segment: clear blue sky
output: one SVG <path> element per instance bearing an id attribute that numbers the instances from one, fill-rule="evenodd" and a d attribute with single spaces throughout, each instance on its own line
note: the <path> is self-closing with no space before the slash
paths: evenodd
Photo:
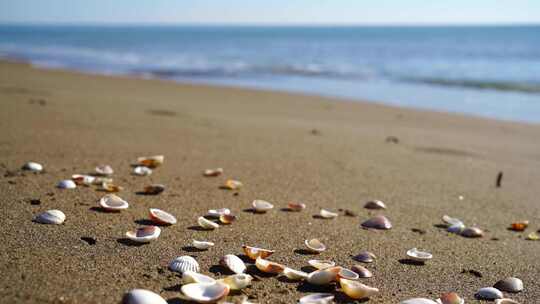
<path id="1" fill-rule="evenodd" d="M 265 1 L 249 0 L 0 0 L 0 23 L 18 22 L 26 23 L 205 23 L 289 24 L 455 24 L 540 23 L 540 0 L 269 0 Z"/>

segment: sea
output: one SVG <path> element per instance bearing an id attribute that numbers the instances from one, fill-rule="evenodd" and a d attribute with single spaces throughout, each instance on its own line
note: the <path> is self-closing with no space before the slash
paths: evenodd
<path id="1" fill-rule="evenodd" d="M 146 78 L 162 78 L 186 83 L 198 83 L 283 91 L 369 101 L 397 106 L 467 114 L 477 116 L 532 123 L 540 123 L 540 25 L 518 26 L 349 26 L 220 26 L 214 25 L 176 26 L 38 25 L 0 25 L 0 58 L 23 60 L 41 67 L 56 68 L 111 75 L 133 75 Z"/>

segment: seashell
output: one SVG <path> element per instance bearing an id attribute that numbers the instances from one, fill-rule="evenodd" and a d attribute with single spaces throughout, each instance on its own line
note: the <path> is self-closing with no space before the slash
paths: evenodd
<path id="1" fill-rule="evenodd" d="M 448 232 L 456 234 L 461 234 L 466 227 L 465 226 L 463 223 L 458 223 L 450 225 L 447 229 Z"/>
<path id="2" fill-rule="evenodd" d="M 458 224 L 463 225 L 464 225 L 462 221 L 456 218 L 453 218 L 447 215 L 443 215 L 442 220 L 443 222 L 447 224 L 447 226 L 458 225 Z"/>
<path id="3" fill-rule="evenodd" d="M 391 223 L 385 216 L 381 215 L 378 215 L 366 221 L 361 224 L 364 228 L 380 229 L 387 230 L 385 229 L 389 229 L 393 228 Z"/>
<path id="4" fill-rule="evenodd" d="M 499 290 L 508 292 L 513 293 L 517 293 L 523 290 L 523 283 L 521 279 L 513 277 L 509 277 L 504 279 L 497 282 L 493 287 L 494 287 Z"/>
<path id="5" fill-rule="evenodd" d="M 383 202 L 379 200 L 376 200 L 372 201 L 368 201 L 364 206 L 364 208 L 369 209 L 376 210 L 381 209 L 385 209 L 387 208 L 384 202 Z"/>
<path id="6" fill-rule="evenodd" d="M 142 157 L 138 157 L 137 159 L 137 163 L 142 166 L 144 166 L 150 168 L 155 168 L 163 164 L 164 160 L 164 156 L 162 155 L 154 155 L 156 156 Z"/>
<path id="7" fill-rule="evenodd" d="M 252 202 L 252 206 L 255 212 L 258 213 L 264 213 L 274 208 L 273 204 L 263 200 L 255 200 Z"/>
<path id="8" fill-rule="evenodd" d="M 411 299 L 405 300 L 399 303 L 400 304 L 436 304 L 438 303 L 434 301 L 429 299 L 423 298 L 413 298 Z"/>
<path id="9" fill-rule="evenodd" d="M 366 251 L 364 251 L 353 257 L 353 259 L 359 262 L 368 263 L 372 263 L 376 257 L 373 253 Z"/>
<path id="10" fill-rule="evenodd" d="M 326 250 L 326 246 L 320 241 L 317 239 L 312 239 L 310 240 L 305 240 L 305 244 L 309 251 L 315 253 L 320 253 L 325 251 Z"/>
<path id="11" fill-rule="evenodd" d="M 243 183 L 239 181 L 235 180 L 232 180 L 230 179 L 226 181 L 223 187 L 223 188 L 231 190 L 235 190 L 240 189 L 243 185 Z"/>
<path id="12" fill-rule="evenodd" d="M 93 178 L 92 184 L 102 186 L 104 182 L 105 183 L 112 183 L 114 179 L 106 177 L 101 177 L 97 176 Z"/>
<path id="13" fill-rule="evenodd" d="M 159 295 L 151 291 L 142 289 L 133 289 L 124 295 L 122 302 L 124 304 L 167 304 L 167 302 Z"/>
<path id="14" fill-rule="evenodd" d="M 233 272 L 237 274 L 241 274 L 245 272 L 246 270 L 246 266 L 242 260 L 238 257 L 235 255 L 230 254 L 223 256 L 220 260 L 220 265 L 221 265 L 227 268 Z"/>
<path id="15" fill-rule="evenodd" d="M 161 228 L 154 226 L 147 226 L 145 227 L 139 228 L 134 231 L 129 231 L 125 233 L 126 237 L 133 241 L 141 243 L 147 243 L 158 238 L 161 232 Z"/>
<path id="16" fill-rule="evenodd" d="M 334 297 L 334 295 L 329 293 L 315 293 L 303 297 L 299 300 L 299 304 L 329 304 L 333 303 Z"/>
<path id="17" fill-rule="evenodd" d="M 339 279 L 342 279 L 355 280 L 359 279 L 359 274 L 351 270 L 346 268 L 340 267 L 341 268 L 337 275 Z"/>
<path id="18" fill-rule="evenodd" d="M 149 211 L 149 215 L 151 220 L 158 224 L 165 225 L 173 225 L 177 223 L 177 218 L 172 215 L 162 210 L 154 208 L 150 208 Z"/>
<path id="19" fill-rule="evenodd" d="M 181 288 L 182 293 L 188 298 L 193 301 L 200 303 L 211 303 L 215 302 L 228 295 L 230 288 L 225 284 L 216 281 L 216 282 L 211 284 L 199 283 L 194 283 L 183 285 Z"/>
<path id="20" fill-rule="evenodd" d="M 77 185 L 80 185 L 89 186 L 93 184 L 96 177 L 88 175 L 73 174 L 71 178 Z"/>
<path id="21" fill-rule="evenodd" d="M 338 214 L 325 209 L 321 209 L 319 214 L 322 218 L 329 219 L 335 218 L 339 215 Z"/>
<path id="22" fill-rule="evenodd" d="M 282 265 L 277 263 L 266 260 L 260 257 L 258 257 L 255 264 L 257 268 L 261 271 L 266 273 L 277 274 L 283 272 L 285 268 L 286 267 Z"/>
<path id="23" fill-rule="evenodd" d="M 540 236 L 539 234 L 535 232 L 531 232 L 531 233 L 527 235 L 526 240 L 534 240 L 532 241 L 540 240 Z"/>
<path id="24" fill-rule="evenodd" d="M 219 281 L 227 285 L 228 285 L 231 290 L 240 290 L 250 285 L 253 278 L 251 275 L 245 274 L 236 274 L 227 277 Z"/>
<path id="25" fill-rule="evenodd" d="M 307 279 L 308 275 L 308 273 L 302 271 L 296 270 L 286 267 L 283 271 L 283 273 L 288 279 L 296 281 L 301 280 Z"/>
<path id="26" fill-rule="evenodd" d="M 436 300 L 437 303 L 442 304 L 464 304 L 464 299 L 460 298 L 458 294 L 454 292 L 448 292 L 450 293 L 445 293 L 441 295 L 439 299 Z"/>
<path id="27" fill-rule="evenodd" d="M 198 222 L 199 226 L 203 228 L 208 230 L 212 230 L 218 228 L 219 226 L 218 224 L 207 219 L 201 216 L 201 217 L 198 218 Z"/>
<path id="28" fill-rule="evenodd" d="M 351 268 L 352 271 L 356 272 L 359 276 L 359 278 L 369 278 L 373 276 L 372 272 L 366 268 L 360 265 L 353 265 Z"/>
<path id="29" fill-rule="evenodd" d="M 411 248 L 413 249 L 408 250 L 406 254 L 408 257 L 410 259 L 414 261 L 421 262 L 423 263 L 429 260 L 433 257 L 431 253 L 427 252 L 420 251 L 416 248 Z"/>
<path id="30" fill-rule="evenodd" d="M 328 268 L 333 267 L 335 266 L 335 262 L 328 260 L 319 260 L 313 259 L 308 261 L 308 264 L 313 267 L 319 270 L 320 270 Z"/>
<path id="31" fill-rule="evenodd" d="M 480 299 L 489 300 L 502 299 L 503 297 L 503 293 L 499 290 L 493 287 L 486 287 L 484 288 L 480 288 L 476 294 L 475 296 Z"/>
<path id="32" fill-rule="evenodd" d="M 109 176 L 113 174 L 114 172 L 114 171 L 111 166 L 107 165 L 100 165 L 95 168 L 95 170 L 96 174 L 102 176 Z"/>
<path id="33" fill-rule="evenodd" d="M 111 182 L 104 181 L 101 185 L 101 190 L 108 192 L 118 192 L 123 190 L 123 187 L 116 185 Z"/>
<path id="34" fill-rule="evenodd" d="M 230 209 L 226 208 L 222 208 L 220 209 L 212 209 L 208 210 L 207 216 L 210 217 L 214 218 L 218 218 L 222 215 L 227 215 L 231 214 L 231 213 Z"/>
<path id="35" fill-rule="evenodd" d="M 169 269 L 172 271 L 177 272 L 182 274 L 185 272 L 189 271 L 198 273 L 200 271 L 200 267 L 198 263 L 193 257 L 185 255 L 185 256 L 176 257 L 176 258 L 172 260 L 169 264 Z"/>
<path id="36" fill-rule="evenodd" d="M 230 224 L 234 221 L 236 220 L 236 216 L 235 216 L 231 214 L 222 214 L 224 215 L 220 215 L 219 219 L 222 224 Z"/>
<path id="37" fill-rule="evenodd" d="M 528 227 L 529 223 L 529 221 L 525 220 L 526 221 L 521 221 L 512 223 L 510 227 L 511 230 L 518 231 L 523 231 Z"/>
<path id="38" fill-rule="evenodd" d="M 469 228 L 465 228 L 461 233 L 462 236 L 471 238 L 475 238 L 482 237 L 484 234 L 482 230 L 480 228 L 476 227 L 467 227 Z"/>
<path id="39" fill-rule="evenodd" d="M 192 244 L 193 246 L 194 247 L 200 250 L 206 250 L 214 246 L 215 244 L 212 242 L 205 241 L 201 241 L 193 240 Z"/>
<path id="40" fill-rule="evenodd" d="M 133 169 L 133 173 L 134 175 L 143 176 L 147 176 L 151 175 L 153 171 L 149 168 L 144 166 L 138 166 Z"/>
<path id="41" fill-rule="evenodd" d="M 34 219 L 35 222 L 43 224 L 61 224 L 65 221 L 66 217 L 64 213 L 62 211 L 53 209 L 54 210 L 48 210 L 44 212 L 37 215 Z"/>
<path id="42" fill-rule="evenodd" d="M 187 270 L 182 273 L 182 280 L 183 284 L 196 283 L 202 283 L 211 284 L 216 282 L 217 281 L 213 278 L 203 274 L 198 273 L 193 271 Z"/>
<path id="43" fill-rule="evenodd" d="M 361 283 L 356 281 L 345 279 L 340 279 L 340 284 L 343 291 L 346 295 L 353 299 L 362 299 L 371 297 L 379 293 L 378 289 Z"/>
<path id="44" fill-rule="evenodd" d="M 76 185 L 74 181 L 70 180 L 62 180 L 57 184 L 57 188 L 64 189 L 72 189 L 76 188 Z"/>
<path id="45" fill-rule="evenodd" d="M 150 195 L 157 195 L 161 193 L 165 190 L 165 186 L 161 184 L 151 184 L 153 185 L 145 186 L 145 187 L 143 191 L 145 194 Z"/>
<path id="46" fill-rule="evenodd" d="M 223 172 L 224 171 L 223 168 L 217 168 L 213 169 L 206 169 L 203 173 L 204 176 L 209 177 L 215 177 L 221 175 Z"/>
<path id="47" fill-rule="evenodd" d="M 306 205 L 302 203 L 289 202 L 287 206 L 288 210 L 293 211 L 299 212 L 300 211 L 304 210 L 306 207 Z"/>
<path id="48" fill-rule="evenodd" d="M 305 280 L 309 283 L 315 285 L 326 285 L 330 283 L 335 280 L 336 280 L 338 272 L 340 271 L 340 267 L 330 267 L 332 268 L 327 268 L 309 273 L 308 278 Z"/>
<path id="49" fill-rule="evenodd" d="M 34 162 L 27 162 L 22 166 L 22 170 L 24 170 L 34 172 L 40 172 L 43 170 L 43 166 L 41 164 Z"/>
<path id="50" fill-rule="evenodd" d="M 118 196 L 113 194 L 109 194 L 104 196 L 99 200 L 99 206 L 105 210 L 110 211 L 118 211 L 129 208 L 129 203 Z"/>
<path id="51" fill-rule="evenodd" d="M 259 257 L 264 258 L 268 257 L 274 253 L 276 251 L 271 250 L 254 247 L 243 245 L 245 246 L 242 246 L 244 252 L 250 259 L 255 260 Z"/>
<path id="52" fill-rule="evenodd" d="M 505 298 L 501 299 L 496 299 L 494 303 L 495 304 L 520 304 L 520 303 L 514 300 L 508 298 Z"/>

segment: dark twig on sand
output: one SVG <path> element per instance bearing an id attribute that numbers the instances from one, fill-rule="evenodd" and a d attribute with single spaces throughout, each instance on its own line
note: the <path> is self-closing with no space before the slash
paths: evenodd
<path id="1" fill-rule="evenodd" d="M 503 175 L 503 173 L 504 172 L 500 171 L 497 176 L 496 181 L 496 188 L 500 188 L 501 186 Z"/>

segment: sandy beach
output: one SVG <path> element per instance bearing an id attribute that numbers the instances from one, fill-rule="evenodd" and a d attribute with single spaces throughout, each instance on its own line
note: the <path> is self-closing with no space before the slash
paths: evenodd
<path id="1" fill-rule="evenodd" d="M 224 254 L 242 254 L 242 244 L 277 250 L 269 259 L 299 270 L 312 258 L 330 259 L 347 268 L 357 263 L 350 257 L 366 249 L 378 256 L 375 263 L 365 265 L 375 276 L 361 281 L 381 291 L 367 303 L 395 303 L 411 297 L 437 298 L 443 292 L 456 291 L 469 303 L 481 303 L 473 297 L 476 291 L 508 276 L 522 278 L 526 290 L 507 296 L 524 303 L 537 303 L 540 298 L 540 241 L 525 241 L 526 234 L 540 229 L 540 125 L 509 122 L 385 106 L 379 104 L 274 92 L 173 83 L 168 81 L 88 75 L 64 71 L 41 70 L 22 63 L 0 62 L 0 192 L 2 241 L 0 247 L 0 303 L 119 303 L 125 292 L 136 287 L 154 291 L 171 303 L 190 303 L 180 298 L 181 278 L 166 267 L 175 256 L 193 255 L 201 265 L 201 272 L 220 278 L 228 273 L 217 263 Z M 256 303 L 296 303 L 301 296 L 314 291 L 329 291 L 336 294 L 336 303 L 356 303 L 333 286 L 319 288 L 262 274 L 250 265 L 249 270 L 256 278 L 251 287 L 241 291 Z M 77 173 L 88 174 L 100 163 L 113 166 L 115 181 L 126 189 L 118 194 L 130 203 L 130 208 L 118 214 L 96 211 L 97 201 L 105 194 L 92 187 L 62 190 L 55 188 L 56 183 Z M 178 217 L 178 224 L 163 229 L 160 239 L 138 247 L 125 240 L 125 232 L 148 223 L 148 207 L 164 209 Z M 239 217 L 235 223 L 210 231 L 197 230 L 197 218 L 210 209 L 228 207 Z M 469 225 L 476 225 L 485 231 L 484 238 L 470 239 L 449 233 L 441 226 L 444 213 L 459 218 Z M 132 176 L 130 166 L 139 156 L 165 154 L 165 164 L 148 177 Z M 61 209 L 68 217 L 63 225 L 43 225 L 31 221 L 36 214 L 49 209 Z M 394 227 L 384 232 L 361 229 L 360 223 L 378 213 L 389 217 Z M 403 262 L 406 250 L 415 247 L 432 252 L 434 259 L 421 266 Z M 329 249 L 317 256 L 304 253 L 304 239 L 319 238 Z M 254 198 L 273 202 L 275 209 L 265 214 L 254 214 L 248 211 Z M 158 196 L 147 196 L 135 194 L 151 183 L 162 183 L 168 188 Z M 45 174 L 22 173 L 19 168 L 29 160 L 44 164 Z M 193 239 L 215 241 L 216 245 L 208 251 L 194 251 L 190 246 Z M 218 188 L 230 177 L 245 183 L 241 191 L 229 191 Z M 372 211 L 362 208 L 365 202 L 376 199 L 386 202 L 388 210 Z M 308 207 L 300 213 L 282 211 L 290 200 L 305 203 Z M 509 231 L 510 223 L 528 219 L 531 226 L 524 232 Z M 331 221 L 314 217 L 322 207 L 341 214 Z M 203 169 L 224 167 L 224 174 L 218 177 L 202 177 Z M 502 188 L 494 187 L 497 173 L 503 171 Z M 341 210 L 352 210 L 357 216 L 345 216 Z M 95 238 L 93 246 L 80 238 Z M 398 139 L 398 143 L 386 141 L 390 135 Z"/>

